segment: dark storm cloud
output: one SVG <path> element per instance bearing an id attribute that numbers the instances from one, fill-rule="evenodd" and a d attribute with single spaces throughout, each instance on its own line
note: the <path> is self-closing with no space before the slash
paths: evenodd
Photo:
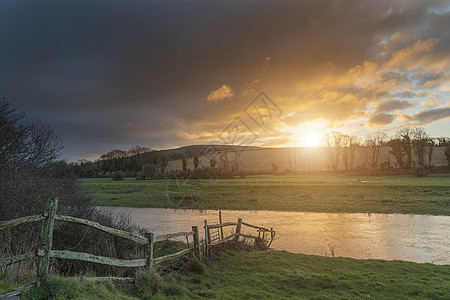
<path id="1" fill-rule="evenodd" d="M 194 142 L 179 131 L 199 131 L 199 136 L 218 131 L 240 113 L 252 96 L 241 92 L 251 85 L 256 89 L 263 87 L 275 98 L 288 97 L 297 98 L 297 86 L 308 86 L 322 78 L 324 73 L 345 73 L 349 69 L 380 54 L 380 39 L 389 37 L 398 32 L 408 32 L 412 38 L 399 38 L 387 44 L 383 51 L 393 52 L 416 40 L 431 37 L 439 37 L 438 53 L 444 57 L 450 48 L 448 33 L 441 30 L 450 23 L 448 13 L 440 13 L 446 6 L 445 1 L 169 1 L 49 1 L 17 1 L 2 0 L 0 4 L 0 34 L 2 46 L 0 50 L 0 94 L 18 100 L 31 114 L 38 114 L 55 122 L 68 141 L 73 153 L 82 153 L 90 144 L 93 153 L 129 145 L 140 144 L 152 147 L 164 147 Z M 365 108 L 363 100 L 372 101 L 385 92 L 374 89 L 371 96 L 358 96 L 369 92 L 361 90 L 356 91 L 350 86 L 341 94 L 352 94 L 343 106 L 322 104 L 323 109 L 315 114 L 325 118 L 339 111 L 339 118 L 344 119 L 355 101 L 359 101 L 358 107 Z M 207 95 L 225 85 L 236 92 L 225 102 L 207 103 Z M 383 80 L 400 84 L 408 78 L 393 71 L 382 75 Z M 417 78 L 424 84 L 443 79 L 441 71 L 435 77 L 423 74 Z"/>

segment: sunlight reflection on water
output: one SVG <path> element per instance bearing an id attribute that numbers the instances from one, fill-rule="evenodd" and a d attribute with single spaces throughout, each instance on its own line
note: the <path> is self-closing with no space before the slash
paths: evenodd
<path id="1" fill-rule="evenodd" d="M 276 232 L 276 237 L 271 248 L 297 253 L 331 256 L 330 248 L 334 248 L 336 256 L 364 259 L 401 260 L 423 263 L 450 264 L 450 217 L 445 216 L 386 214 L 338 213 L 276 212 L 278 211 L 248 211 L 222 210 L 223 222 L 229 222 L 236 221 L 239 216 L 244 222 L 268 228 L 273 227 Z M 209 225 L 218 223 L 218 210 L 181 210 L 154 208 L 128 208 L 100 207 L 103 209 L 130 213 L 133 222 L 155 233 L 156 235 L 181 231 L 190 231 L 192 225 L 197 225 L 203 237 L 203 220 L 207 220 Z M 255 234 L 254 230 L 244 226 L 245 232 Z"/>

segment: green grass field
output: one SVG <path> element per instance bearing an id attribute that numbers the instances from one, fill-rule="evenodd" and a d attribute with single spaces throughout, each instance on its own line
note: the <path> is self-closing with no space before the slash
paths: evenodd
<path id="1" fill-rule="evenodd" d="M 130 178 L 120 181 L 113 181 L 109 178 L 95 179 L 80 179 L 81 185 L 94 194 L 98 205 L 111 206 L 144 207 L 210 209 L 262 210 L 321 212 L 403 213 L 414 214 L 450 215 L 450 174 L 443 175 L 431 175 L 425 178 L 416 178 L 408 175 L 402 176 L 383 176 L 379 177 L 318 175 L 264 176 L 250 176 L 243 178 L 212 180 L 148 180 L 142 181 Z"/>
<path id="2" fill-rule="evenodd" d="M 52 276 L 48 286 L 44 288 L 36 288 L 26 293 L 21 299 L 48 299 L 51 295 L 53 299 L 198 299 L 206 298 L 225 299 L 358 299 L 362 298 L 383 299 L 448 299 L 450 295 L 450 266 L 441 266 L 395 261 L 391 262 L 375 260 L 357 260 L 345 258 L 331 258 L 290 253 L 278 251 L 251 252 L 243 251 L 229 251 L 222 254 L 219 259 L 212 262 L 203 274 L 184 272 L 177 272 L 164 276 L 161 289 L 155 296 L 139 293 L 133 285 L 93 284 L 74 279 Z"/>

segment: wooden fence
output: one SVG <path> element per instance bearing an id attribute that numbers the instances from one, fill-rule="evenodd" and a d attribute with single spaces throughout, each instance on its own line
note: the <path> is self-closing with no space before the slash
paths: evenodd
<path id="1" fill-rule="evenodd" d="M 30 252 L 6 258 L 0 258 L 0 267 L 1 267 L 38 257 L 38 262 L 37 279 L 30 283 L 3 294 L 0 297 L 4 297 L 17 295 L 36 284 L 45 284 L 49 270 L 49 262 L 50 258 L 54 258 L 83 261 L 102 264 L 106 265 L 130 268 L 143 267 L 151 267 L 156 264 L 185 255 L 192 252 L 199 260 L 201 256 L 198 226 L 192 226 L 192 231 L 188 232 L 182 232 L 156 236 L 150 233 L 145 237 L 125 231 L 101 225 L 99 223 L 75 217 L 59 215 L 56 214 L 58 202 L 57 198 L 48 200 L 44 213 L 41 215 L 36 215 L 19 218 L 7 221 L 0 222 L 0 230 L 13 227 L 22 224 L 33 222 L 42 221 L 40 239 L 40 246 L 36 253 Z M 131 240 L 137 243 L 144 245 L 146 249 L 144 258 L 130 260 L 99 256 L 87 253 L 64 250 L 52 250 L 53 232 L 55 220 L 85 225 L 92 227 L 107 233 Z M 193 248 L 189 246 L 188 241 L 188 248 L 178 252 L 161 257 L 153 258 L 155 242 L 163 241 L 181 236 L 185 236 L 187 240 L 191 235 L 193 240 Z M 124 277 L 92 277 L 88 280 L 97 281 L 134 282 L 134 278 Z"/>
<path id="2" fill-rule="evenodd" d="M 17 226 L 21 224 L 41 221 L 40 246 L 36 253 L 31 252 L 5 258 L 0 258 L 0 267 L 6 266 L 23 261 L 38 258 L 37 280 L 0 295 L 0 298 L 17 295 L 36 284 L 45 284 L 49 271 L 49 264 L 50 258 L 54 258 L 89 262 L 112 266 L 129 268 L 146 267 L 150 268 L 157 264 L 189 254 L 201 260 L 202 254 L 202 248 L 200 244 L 199 230 L 197 226 L 192 226 L 192 231 L 167 234 L 156 236 L 152 233 L 148 233 L 145 237 L 129 232 L 101 225 L 96 222 L 71 216 L 57 215 L 58 198 L 47 201 L 45 212 L 41 215 L 28 216 L 7 221 L 0 222 L 0 230 Z M 87 253 L 52 249 L 53 233 L 55 220 L 89 226 L 98 230 L 133 241 L 145 246 L 145 258 L 128 260 L 95 255 Z M 206 220 L 204 221 L 205 237 L 205 254 L 209 257 L 211 247 L 233 239 L 237 242 L 240 237 L 254 239 L 261 238 L 269 248 L 275 236 L 274 228 L 268 229 L 243 222 L 241 218 L 234 222 L 222 223 L 222 215 L 219 211 L 219 224 L 208 225 Z M 187 243 L 187 248 L 176 253 L 154 258 L 154 243 L 181 237 L 186 237 Z M 87 280 L 96 281 L 134 282 L 134 278 L 124 277 L 91 277 Z M 242 226 L 247 226 L 256 230 L 258 236 L 241 233 Z M 223 227 L 235 226 L 234 233 L 224 237 Z M 191 235 L 193 248 L 189 246 L 189 239 Z"/>
<path id="3" fill-rule="evenodd" d="M 269 229 L 262 227 L 257 226 L 247 223 L 243 222 L 241 218 L 238 218 L 237 222 L 232 222 L 222 223 L 222 218 L 221 211 L 219 211 L 219 224 L 208 225 L 207 220 L 204 220 L 205 240 L 205 252 L 208 257 L 211 252 L 211 247 L 225 242 L 233 239 L 236 241 L 238 241 L 240 237 L 254 239 L 260 238 L 269 248 L 275 236 L 275 232 L 273 228 Z M 255 229 L 258 234 L 258 236 L 247 234 L 242 233 L 242 225 Z M 235 226 L 234 233 L 224 237 L 223 228 L 229 226 Z"/>

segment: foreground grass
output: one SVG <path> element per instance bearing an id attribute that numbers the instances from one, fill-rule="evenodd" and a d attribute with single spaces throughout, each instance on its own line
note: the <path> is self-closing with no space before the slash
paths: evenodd
<path id="1" fill-rule="evenodd" d="M 409 175 L 401 176 L 364 177 L 360 176 L 308 175 L 274 176 L 249 176 L 245 178 L 214 180 L 156 180 L 140 181 L 129 178 L 122 181 L 113 181 L 109 178 L 95 179 L 82 179 L 81 184 L 96 195 L 98 205 L 111 206 L 144 207 L 211 209 L 261 210 L 324 212 L 396 213 L 415 214 L 450 215 L 450 174 L 443 175 L 431 175 L 425 178 L 415 178 Z"/>
<path id="2" fill-rule="evenodd" d="M 290 253 L 278 251 L 252 252 L 242 251 L 230 251 L 224 253 L 207 267 L 203 274 L 195 274 L 185 271 L 181 273 L 172 273 L 163 277 L 163 284 L 157 295 L 140 294 L 133 285 L 94 284 L 78 279 L 71 279 L 52 276 L 47 288 L 36 288 L 24 294 L 22 299 L 154 299 L 199 299 L 203 298 L 234 299 L 248 298 L 253 299 L 356 299 L 363 298 L 386 299 L 448 299 L 450 295 L 450 266 L 438 266 L 430 264 L 418 264 L 409 262 L 368 260 L 357 260 L 345 258 L 331 258 Z"/>

